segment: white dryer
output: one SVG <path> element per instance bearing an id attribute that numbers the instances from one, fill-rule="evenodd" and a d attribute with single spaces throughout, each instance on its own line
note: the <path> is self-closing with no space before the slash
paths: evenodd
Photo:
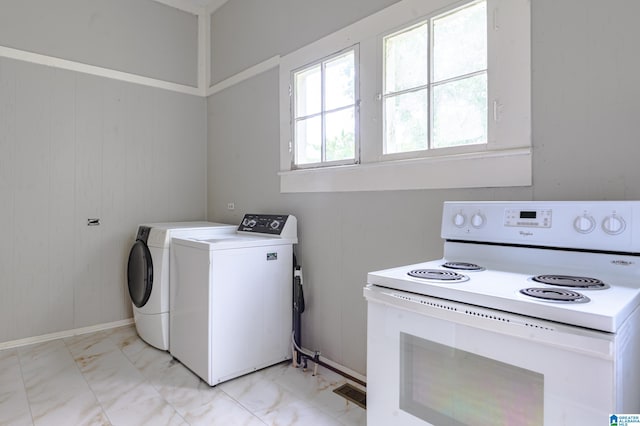
<path id="1" fill-rule="evenodd" d="M 293 265 L 293 244 L 297 243 L 297 221 L 294 216 L 258 215 L 245 215 L 237 233 L 214 238 L 189 237 L 185 238 L 173 238 L 171 261 L 170 353 L 177 359 L 212 386 L 219 383 L 291 358 Z"/>
<path id="2" fill-rule="evenodd" d="M 171 238 L 175 236 L 199 236 L 203 238 L 211 238 L 227 234 L 235 234 L 236 226 L 211 222 L 172 222 L 170 223 L 156 223 L 140 225 L 137 231 L 136 240 L 131 248 L 128 260 L 127 276 L 129 293 L 132 301 L 134 318 L 137 331 L 140 337 L 152 346 L 162 350 L 169 350 L 169 321 L 170 263 L 169 259 Z"/>

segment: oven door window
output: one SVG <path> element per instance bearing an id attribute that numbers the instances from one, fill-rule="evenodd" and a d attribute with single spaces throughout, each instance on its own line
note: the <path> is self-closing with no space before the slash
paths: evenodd
<path id="1" fill-rule="evenodd" d="M 404 333 L 400 333 L 400 408 L 405 411 L 434 425 L 472 425 L 477 426 L 502 424 L 507 425 L 543 425 L 544 378 L 542 374 L 504 363 Z"/>

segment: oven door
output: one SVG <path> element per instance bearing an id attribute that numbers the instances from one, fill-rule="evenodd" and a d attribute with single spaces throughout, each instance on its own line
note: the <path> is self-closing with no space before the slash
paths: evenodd
<path id="1" fill-rule="evenodd" d="M 608 424 L 609 415 L 615 411 L 614 335 L 582 329 L 399 291 L 367 286 L 364 292 L 368 301 L 367 420 L 368 425 L 516 425 L 597 425 Z"/>

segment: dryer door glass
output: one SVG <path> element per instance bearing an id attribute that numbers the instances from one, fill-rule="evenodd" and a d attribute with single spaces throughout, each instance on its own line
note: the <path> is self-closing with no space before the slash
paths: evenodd
<path id="1" fill-rule="evenodd" d="M 129 255 L 127 272 L 129 293 L 132 301 L 135 306 L 139 308 L 146 304 L 151 294 L 153 283 L 153 265 L 150 251 L 145 242 L 141 240 L 137 240 L 132 247 Z"/>

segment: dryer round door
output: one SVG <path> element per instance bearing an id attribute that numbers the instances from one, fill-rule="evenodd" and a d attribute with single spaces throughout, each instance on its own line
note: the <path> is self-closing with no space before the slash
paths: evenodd
<path id="1" fill-rule="evenodd" d="M 131 249 L 128 261 L 127 273 L 129 294 L 134 305 L 139 308 L 146 304 L 150 297 L 153 285 L 153 265 L 150 251 L 146 243 L 141 240 L 136 240 Z"/>

